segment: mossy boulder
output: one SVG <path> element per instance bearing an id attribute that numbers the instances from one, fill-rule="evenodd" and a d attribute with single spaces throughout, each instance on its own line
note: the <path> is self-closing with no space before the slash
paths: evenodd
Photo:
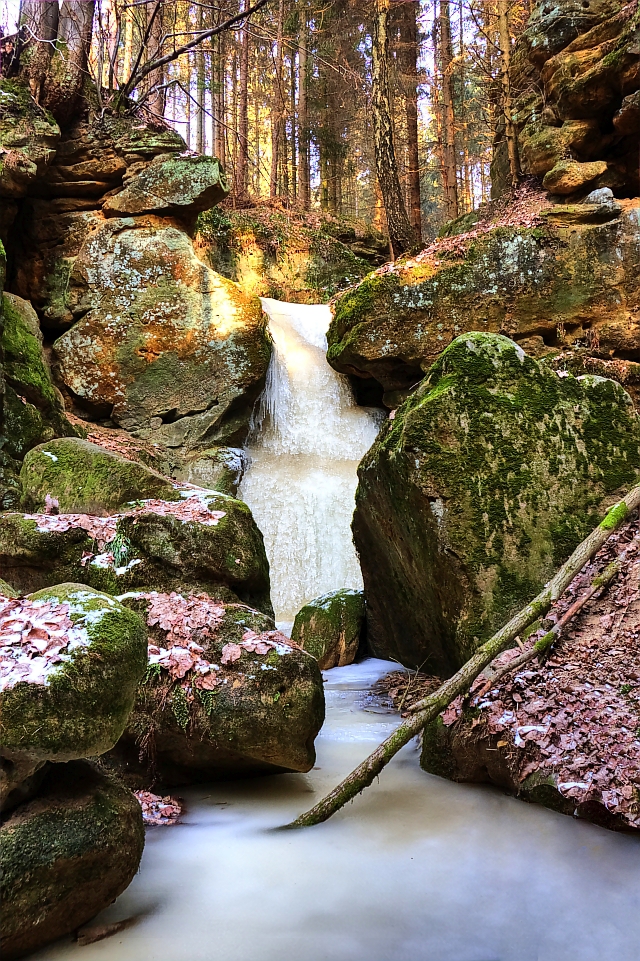
<path id="1" fill-rule="evenodd" d="M 140 804 L 131 792 L 111 778 L 95 770 L 87 761 L 52 766 L 36 798 L 14 810 L 0 827 L 0 847 L 3 869 L 2 873 L 3 957 L 8 961 L 22 956 L 74 931 L 110 904 L 131 882 L 139 866 L 144 844 L 144 831 Z"/>
<path id="2" fill-rule="evenodd" d="M 210 591 L 228 600 L 247 603 L 271 616 L 269 568 L 262 536 L 247 504 L 227 495 L 202 491 L 179 502 L 142 502 L 115 516 L 103 518 L 78 514 L 57 515 L 8 513 L 0 514 L 0 569 L 12 587 L 26 593 L 67 580 L 80 582 L 111 594 L 142 588 L 163 590 L 198 589 Z"/>
<path id="3" fill-rule="evenodd" d="M 292 640 L 309 653 L 316 659 L 321 670 L 349 664 L 353 662 L 357 654 L 364 625 L 365 615 L 364 596 L 361 591 L 343 589 L 322 595 L 303 607 L 296 616 L 291 635 Z"/>
<path id="4" fill-rule="evenodd" d="M 62 762 L 104 753 L 116 743 L 124 728 L 133 705 L 135 690 L 145 671 L 147 659 L 145 626 L 140 617 L 111 597 L 78 584 L 63 584 L 31 595 L 24 604 L 9 605 L 4 615 L 9 630 L 9 622 L 26 621 L 30 626 L 30 635 L 54 643 L 51 638 L 62 637 L 62 647 L 55 657 L 35 654 L 29 661 L 20 656 L 20 649 L 14 645 L 2 664 L 14 663 L 11 673 L 3 678 L 0 730 L 1 754 L 5 761 L 3 773 L 3 797 L 8 795 L 26 775 L 26 765 L 31 765 L 31 773 L 48 761 Z"/>
<path id="5" fill-rule="evenodd" d="M 24 197 L 28 190 L 42 174 L 55 155 L 55 149 L 60 137 L 60 128 L 50 113 L 34 102 L 27 86 L 0 77 L 0 199 L 13 200 Z"/>
<path id="6" fill-rule="evenodd" d="M 595 377 L 560 376 L 503 336 L 474 333 L 458 337 L 444 352 L 420 386 L 398 410 L 360 465 L 353 529 L 355 543 L 361 559 L 367 606 L 368 645 L 375 655 L 448 676 L 470 657 L 475 648 L 536 594 L 560 564 L 595 525 L 605 509 L 637 480 L 640 469 L 640 420 L 627 393 L 615 382 Z"/>
<path id="7" fill-rule="evenodd" d="M 62 397 L 54 385 L 51 373 L 43 351 L 41 334 L 37 316 L 30 303 L 17 296 L 5 293 L 3 297 L 3 310 L 2 351 L 6 390 L 2 433 L 6 436 L 5 450 L 13 459 L 20 460 L 33 446 L 58 436 L 72 436 L 77 432 L 65 417 Z"/>
<path id="8" fill-rule="evenodd" d="M 20 475 L 23 492 L 22 506 L 25 510 L 35 512 L 44 510 L 47 494 L 58 501 L 59 510 L 63 513 L 108 514 L 134 500 L 152 498 L 167 500 L 180 500 L 180 494 L 171 481 L 142 464 L 129 460 L 118 454 L 82 439 L 74 438 L 60 438 L 32 449 L 25 458 Z"/>
<path id="9" fill-rule="evenodd" d="M 637 269 L 640 240 L 640 206 L 638 201 L 626 201 L 616 208 L 596 204 L 553 207 L 526 213 L 533 225 L 505 225 L 488 210 L 470 234 L 439 240 L 417 257 L 371 273 L 361 284 L 335 299 L 333 320 L 328 333 L 328 362 L 339 372 L 359 379 L 376 378 L 387 394 L 384 402 L 393 409 L 419 381 L 444 349 L 458 336 L 468 331 L 505 334 L 538 356 L 570 361 L 577 349 L 595 362 L 612 362 L 610 376 L 624 379 L 629 363 L 640 363 L 640 274 Z"/>
<path id="10" fill-rule="evenodd" d="M 137 436 L 173 448 L 208 448 L 216 444 L 241 445 L 246 437 L 252 405 L 263 386 L 271 351 L 265 318 L 258 299 L 246 296 L 235 284 L 213 272 L 197 258 L 189 235 L 177 225 L 151 217 L 110 219 L 88 236 L 74 261 L 68 299 L 71 312 L 82 314 L 82 319 L 54 343 L 61 377 L 80 405 L 108 417 Z"/>
<path id="11" fill-rule="evenodd" d="M 216 158 L 204 156 L 182 156 L 174 154 L 156 157 L 150 164 L 133 165 L 125 176 L 123 190 L 108 197 L 102 208 L 107 216 L 128 216 L 149 213 L 190 219 L 220 202 L 227 196 L 229 187 L 219 162 Z"/>
<path id="12" fill-rule="evenodd" d="M 139 686 L 134 710 L 121 741 L 105 761 L 116 765 L 133 784 L 150 782 L 154 777 L 166 784 L 172 784 L 311 769 L 315 761 L 314 741 L 324 720 L 324 696 L 321 676 L 316 660 L 276 631 L 273 619 L 244 605 L 223 603 L 205 595 L 137 595 L 133 593 L 120 599 L 142 613 L 150 625 L 150 666 L 145 681 Z M 167 653 L 188 657 L 188 647 L 196 664 L 182 672 L 168 666 Z"/>

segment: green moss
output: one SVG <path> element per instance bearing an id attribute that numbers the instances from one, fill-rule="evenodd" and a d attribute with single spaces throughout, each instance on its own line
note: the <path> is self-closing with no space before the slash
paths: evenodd
<path id="1" fill-rule="evenodd" d="M 40 403 L 45 411 L 59 410 L 60 403 L 51 379 L 50 373 L 44 361 L 41 344 L 25 325 L 18 311 L 5 295 L 4 299 L 4 330 L 2 336 L 2 347 L 4 354 L 5 373 L 10 383 L 20 385 L 24 394 L 34 403 Z"/>
<path id="2" fill-rule="evenodd" d="M 607 513 L 600 525 L 603 530 L 613 531 L 619 527 L 624 522 L 627 517 L 629 512 L 626 503 L 622 502 L 613 506 Z"/>

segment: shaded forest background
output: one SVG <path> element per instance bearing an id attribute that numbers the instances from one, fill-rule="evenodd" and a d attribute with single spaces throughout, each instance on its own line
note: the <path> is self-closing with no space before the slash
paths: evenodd
<path id="1" fill-rule="evenodd" d="M 149 120 L 174 126 L 192 150 L 220 158 L 232 187 L 228 203 L 238 208 L 264 203 L 326 211 L 340 217 L 363 219 L 384 230 L 391 203 L 403 203 L 414 236 L 399 235 L 395 253 L 432 237 L 444 221 L 474 209 L 491 196 L 490 166 L 495 136 L 510 137 L 509 59 L 512 45 L 530 15 L 530 0 L 260 0 L 221 0 L 217 3 L 152 0 L 65 0 L 55 17 L 67 17 L 78 34 L 92 17 L 86 61 L 78 66 L 96 82 L 100 110 L 132 110 Z M 0 4 L 0 19 L 5 73 L 8 58 L 42 45 L 55 4 L 45 0 L 7 0 Z M 38 65 L 31 67 L 33 93 L 46 102 L 47 92 L 38 88 Z"/>

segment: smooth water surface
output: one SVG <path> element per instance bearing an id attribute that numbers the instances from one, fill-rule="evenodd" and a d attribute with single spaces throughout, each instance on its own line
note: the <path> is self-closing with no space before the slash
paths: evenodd
<path id="1" fill-rule="evenodd" d="M 360 568 L 352 542 L 350 525 L 354 507 L 358 463 L 374 441 L 384 414 L 357 406 L 347 378 L 336 373 L 326 362 L 326 334 L 331 318 L 329 306 L 290 304 L 264 298 L 262 302 L 268 317 L 274 348 L 265 386 L 249 442 L 250 465 L 238 493 L 248 504 L 264 537 L 271 574 L 271 595 L 278 622 L 290 624 L 301 607 L 316 596 L 341 588 L 362 589 Z"/>
<path id="2" fill-rule="evenodd" d="M 106 940 L 82 948 L 68 940 L 34 955 L 41 961 L 195 961 L 637 961 L 640 957 L 640 842 L 503 796 L 495 789 L 454 784 L 420 772 L 416 745 L 406 747 L 369 790 L 326 824 L 299 831 L 272 831 L 309 807 L 372 750 L 397 722 L 397 717 L 367 706 L 362 695 L 376 678 L 397 665 L 371 660 L 325 673 L 328 717 L 319 739 L 317 768 L 307 775 L 288 775 L 188 789 L 188 811 L 181 825 L 150 829 L 140 872 L 119 900 L 99 917 L 106 922 L 141 915 L 135 925 Z"/>

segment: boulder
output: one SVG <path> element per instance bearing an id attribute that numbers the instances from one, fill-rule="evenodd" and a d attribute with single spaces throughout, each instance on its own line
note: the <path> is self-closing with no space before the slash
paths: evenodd
<path id="1" fill-rule="evenodd" d="M 17 808 L 4 820 L 0 829 L 0 848 L 2 856 L 3 956 L 7 961 L 20 957 L 72 932 L 110 904 L 131 882 L 139 866 L 144 844 L 144 831 L 140 804 L 131 792 L 84 761 L 76 761 L 68 764 L 54 765 L 49 772 L 37 798 Z"/>
<path id="2" fill-rule="evenodd" d="M 303 607 L 296 616 L 291 635 L 291 639 L 315 658 L 321 670 L 352 664 L 357 654 L 365 619 L 364 594 L 360 591 L 344 589 L 322 595 Z"/>
<path id="3" fill-rule="evenodd" d="M 180 500 L 180 493 L 171 481 L 147 467 L 97 445 L 78 438 L 60 438 L 32 449 L 25 458 L 20 475 L 23 492 L 22 507 L 28 511 L 36 512 L 45 510 L 47 496 L 56 500 L 61 513 L 110 514 L 128 502 L 140 499 L 153 498 L 164 500 Z"/>
<path id="4" fill-rule="evenodd" d="M 246 455 L 242 449 L 236 448 L 219 447 L 201 451 L 180 464 L 176 472 L 176 480 L 235 496 L 236 495 L 246 467 Z"/>
<path id="5" fill-rule="evenodd" d="M 359 285 L 335 300 L 333 320 L 328 333 L 328 361 L 336 370 L 359 380 L 375 378 L 385 390 L 387 406 L 395 408 L 455 337 L 467 331 L 506 334 L 540 357 L 552 358 L 559 368 L 579 356 L 584 358 L 584 373 L 593 365 L 609 364 L 607 375 L 626 383 L 631 365 L 640 363 L 640 275 L 637 269 L 637 251 L 640 240 L 640 202 L 621 201 L 622 211 L 603 204 L 576 204 L 553 207 L 541 197 L 533 197 L 524 217 L 529 223 L 516 224 L 517 213 L 512 212 L 509 225 L 485 212 L 468 233 L 439 240 L 415 258 L 373 272 Z"/>
<path id="6" fill-rule="evenodd" d="M 262 536 L 246 503 L 223 494 L 193 490 L 180 501 L 144 501 L 118 514 L 105 517 L 79 514 L 0 514 L 0 569 L 14 588 L 27 592 L 68 580 L 79 581 L 111 595 L 138 588 L 176 590 L 181 588 L 206 590 L 231 601 L 243 601 L 271 616 L 269 569 Z"/>
<path id="7" fill-rule="evenodd" d="M 133 165 L 128 171 L 121 191 L 110 196 L 102 205 L 103 212 L 108 216 L 129 216 L 150 213 L 189 219 L 223 201 L 229 192 L 226 180 L 217 158 L 201 156 L 160 155 L 150 164 Z"/>
<path id="8" fill-rule="evenodd" d="M 552 169 L 547 172 L 543 180 L 543 186 L 553 194 L 564 195 L 572 194 L 578 191 L 583 187 L 595 180 L 606 171 L 607 165 L 605 161 L 596 161 L 585 163 L 579 163 L 573 160 L 559 160 Z"/>
<path id="9" fill-rule="evenodd" d="M 375 656 L 396 659 L 410 667 L 424 666 L 429 673 L 448 676 L 461 666 L 479 645 L 537 593 L 555 570 L 595 525 L 604 510 L 637 480 L 640 469 L 640 420 L 627 393 L 615 382 L 596 377 L 560 376 L 503 336 L 473 333 L 460 336 L 448 347 L 412 396 L 399 408 L 361 463 L 353 524 L 354 540 L 361 560 L 365 589 L 368 645 Z"/>
<path id="10" fill-rule="evenodd" d="M 2 334 L 2 351 L 6 386 L 3 433 L 7 436 L 6 452 L 16 460 L 21 460 L 33 446 L 60 436 L 74 435 L 76 431 L 65 417 L 63 402 L 59 392 L 53 383 L 51 372 L 43 351 L 41 334 L 37 316 L 30 303 L 14 295 L 5 293 L 3 297 L 4 324 Z"/>
<path id="11" fill-rule="evenodd" d="M 146 632 L 141 618 L 113 598 L 78 584 L 63 584 L 20 599 L 2 598 L 0 616 L 2 703 L 0 722 L 0 752 L 3 758 L 2 800 L 6 801 L 18 786 L 46 762 L 62 762 L 103 753 L 117 743 L 132 708 L 135 690 L 146 668 Z"/>
<path id="12" fill-rule="evenodd" d="M 150 629 L 149 668 L 145 681 L 140 685 L 128 728 L 109 759 L 134 783 L 147 783 L 155 776 L 167 785 L 286 771 L 310 771 L 315 761 L 314 740 L 324 720 L 324 699 L 321 673 L 315 660 L 277 631 L 271 618 L 244 605 L 222 603 L 205 594 L 133 593 L 121 597 L 122 602 L 143 613 Z"/>
<path id="13" fill-rule="evenodd" d="M 61 379 L 81 405 L 112 420 L 138 436 L 167 446 L 189 448 L 244 442 L 252 406 L 263 385 L 270 355 L 266 323 L 259 301 L 243 294 L 236 285 L 214 273 L 197 259 L 190 238 L 179 226 L 149 218 L 112 218 L 88 237 L 74 261 L 69 299 L 71 312 L 84 311 L 84 317 L 54 343 Z"/>

